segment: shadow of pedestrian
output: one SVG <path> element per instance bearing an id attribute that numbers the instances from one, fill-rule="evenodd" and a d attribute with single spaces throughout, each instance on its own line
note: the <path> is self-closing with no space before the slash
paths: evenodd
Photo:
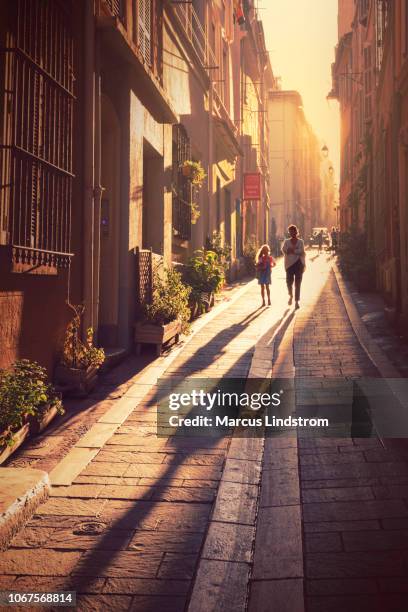
<path id="1" fill-rule="evenodd" d="M 142 598 L 138 604 L 137 597 L 154 593 L 154 597 L 169 596 L 168 579 L 190 583 L 194 575 L 221 475 L 230 437 L 223 433 L 216 437 L 171 436 L 159 444 L 158 451 L 164 455 L 154 478 L 143 477 L 143 459 L 138 459 L 138 451 L 144 452 L 146 446 L 125 451 L 119 456 L 120 450 L 116 449 L 118 465 L 124 461 L 123 454 L 129 453 L 128 464 L 117 481 L 119 487 L 125 485 L 127 472 L 130 467 L 136 479 L 140 466 L 140 478 L 150 482 L 137 500 L 115 498 L 114 492 L 104 503 L 101 499 L 101 509 L 94 516 L 58 517 L 61 527 L 55 531 L 70 529 L 78 538 L 81 533 L 88 538 L 95 524 L 95 540 L 91 550 L 84 553 L 64 584 L 64 590 L 75 590 L 83 594 L 95 592 L 94 580 L 101 578 L 141 579 L 150 581 L 150 586 L 133 583 L 133 586 L 111 587 L 105 583 L 102 593 L 123 593 L 130 589 L 135 597 L 133 604 L 139 611 L 150 605 Z M 197 361 L 212 364 L 214 358 L 223 354 L 228 343 L 245 331 L 264 311 L 258 309 L 236 323 L 218 333 L 185 362 L 191 374 L 197 371 Z M 243 365 L 248 373 L 256 341 L 254 345 L 240 354 L 228 370 L 223 372 L 223 378 L 235 378 L 236 364 Z M 283 315 L 267 332 L 270 338 L 278 329 L 280 342 L 294 315 L 293 311 L 287 318 L 287 308 Z M 206 465 L 206 478 L 188 478 L 188 469 L 196 465 Z M 145 407 L 146 413 L 161 400 L 152 394 L 138 408 Z M 183 589 L 174 599 L 177 609 L 182 609 L 186 592 L 185 583 Z M 31 526 L 47 525 L 47 515 L 39 515 L 30 522 Z M 75 550 L 68 537 L 66 549 Z M 105 452 L 115 447 L 108 443 L 102 450 Z M 236 502 L 246 505 L 246 499 Z M 129 489 L 137 489 L 136 484 Z M 167 609 L 172 610 L 170 602 Z"/>

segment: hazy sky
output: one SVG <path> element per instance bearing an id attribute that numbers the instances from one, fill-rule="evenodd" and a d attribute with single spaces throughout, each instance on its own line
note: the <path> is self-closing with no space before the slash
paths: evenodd
<path id="1" fill-rule="evenodd" d="M 302 96 L 306 116 L 319 138 L 327 144 L 336 173 L 336 183 L 339 176 L 339 123 L 338 106 L 336 101 L 327 101 L 326 97 L 331 89 L 331 64 L 334 59 L 334 48 L 337 43 L 337 0 L 258 0 L 259 16 L 263 20 L 266 39 L 274 74 L 282 77 L 282 89 L 298 90 Z"/>

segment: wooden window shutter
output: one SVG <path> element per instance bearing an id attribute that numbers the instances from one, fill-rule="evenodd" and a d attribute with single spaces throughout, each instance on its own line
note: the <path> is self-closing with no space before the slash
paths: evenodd
<path id="1" fill-rule="evenodd" d="M 138 5 L 138 37 L 139 47 L 142 55 L 147 64 L 150 66 L 152 62 L 152 48 L 151 50 L 152 42 L 152 0 L 139 0 Z"/>

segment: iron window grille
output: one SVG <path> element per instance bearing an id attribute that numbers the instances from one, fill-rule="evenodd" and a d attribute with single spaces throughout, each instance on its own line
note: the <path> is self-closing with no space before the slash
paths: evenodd
<path id="1" fill-rule="evenodd" d="M 172 209 L 173 230 L 175 235 L 182 239 L 187 240 L 191 239 L 192 211 L 192 188 L 191 183 L 187 177 L 183 175 L 182 166 L 185 161 L 191 158 L 191 148 L 189 139 L 186 131 L 183 125 L 179 124 L 173 126 L 173 186 Z"/>
<path id="2" fill-rule="evenodd" d="M 2 142 L 0 149 L 1 188 L 0 193 L 0 243 L 11 247 L 13 263 L 34 267 L 45 266 L 55 268 L 68 266 L 70 261 L 71 205 L 73 176 L 72 145 L 74 91 L 73 53 L 74 49 L 70 15 L 67 4 L 58 0 L 18 0 L 10 9 L 10 26 L 5 33 L 1 50 L 0 74 L 2 78 L 4 109 Z"/>

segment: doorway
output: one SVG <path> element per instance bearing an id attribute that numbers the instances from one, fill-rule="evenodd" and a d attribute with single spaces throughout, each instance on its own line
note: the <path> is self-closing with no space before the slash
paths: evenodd
<path id="1" fill-rule="evenodd" d="M 101 201 L 99 293 L 98 318 L 98 343 L 104 347 L 118 347 L 119 288 L 119 265 L 120 181 L 120 123 L 115 109 L 111 101 L 106 95 L 102 94 L 101 99 L 101 184 L 104 190 Z"/>
<path id="2" fill-rule="evenodd" d="M 143 198 L 142 221 L 142 248 L 147 249 L 152 249 L 154 253 L 163 255 L 163 229 L 164 219 L 163 206 L 164 208 L 163 158 L 153 147 L 147 140 L 144 140 L 143 147 Z"/>

